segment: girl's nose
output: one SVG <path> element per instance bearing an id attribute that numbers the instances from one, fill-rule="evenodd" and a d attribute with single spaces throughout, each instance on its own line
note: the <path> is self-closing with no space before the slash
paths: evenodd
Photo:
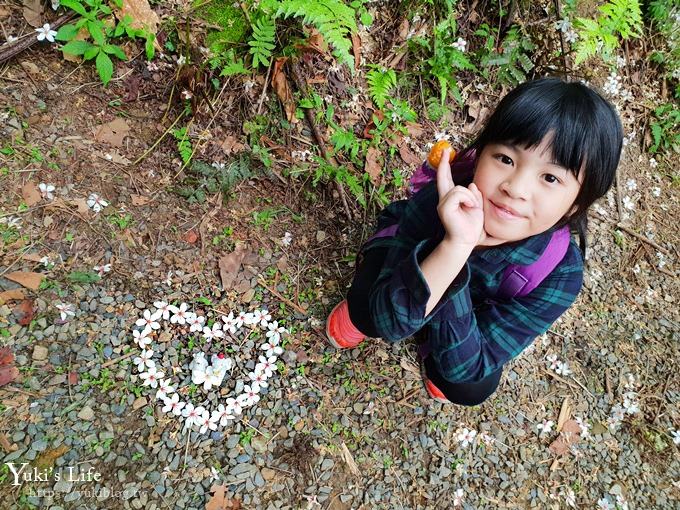
<path id="1" fill-rule="evenodd" d="M 507 177 L 501 184 L 500 188 L 510 197 L 517 200 L 526 199 L 530 192 L 530 183 L 526 172 L 518 172 L 516 171 Z"/>

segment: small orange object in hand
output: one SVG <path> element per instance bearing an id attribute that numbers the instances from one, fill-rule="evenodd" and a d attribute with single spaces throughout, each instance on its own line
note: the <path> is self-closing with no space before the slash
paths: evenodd
<path id="1" fill-rule="evenodd" d="M 438 168 L 444 149 L 450 148 L 451 150 L 449 157 L 449 163 L 452 163 L 456 155 L 456 151 L 452 149 L 451 144 L 446 140 L 441 140 L 436 142 L 429 154 L 427 160 L 431 167 L 435 169 Z"/>

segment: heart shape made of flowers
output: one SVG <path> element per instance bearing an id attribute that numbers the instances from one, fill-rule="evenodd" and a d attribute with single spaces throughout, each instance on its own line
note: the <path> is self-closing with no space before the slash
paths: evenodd
<path id="1" fill-rule="evenodd" d="M 256 405 L 260 398 L 260 393 L 277 371 L 277 360 L 283 349 L 280 344 L 283 336 L 289 331 L 274 320 L 266 309 L 260 309 L 249 312 L 240 311 L 236 317 L 232 311 L 227 315 L 221 314 L 215 319 L 192 312 L 186 302 L 177 306 L 161 301 L 155 301 L 153 310 L 147 308 L 136 322 L 132 337 L 142 352 L 133 359 L 143 387 L 156 392 L 155 399 L 163 402 L 162 412 L 183 420 L 185 429 L 192 429 L 204 433 L 228 426 L 240 416 L 246 408 Z M 236 363 L 222 351 L 233 351 L 239 335 L 243 330 L 248 331 L 241 345 L 250 337 L 261 337 L 263 332 L 267 340 L 258 346 L 264 355 L 259 355 L 258 362 L 248 376 L 248 381 L 236 380 L 235 387 L 243 390 L 229 396 L 217 405 L 210 406 L 208 396 L 203 393 L 196 399 L 204 398 L 197 405 L 188 398 L 189 393 L 198 394 L 202 386 L 203 392 L 217 391 Z M 181 367 L 171 366 L 157 355 L 156 343 L 164 325 L 169 325 L 183 335 L 188 335 L 187 350 L 192 350 L 196 343 L 202 340 L 205 347 L 213 351 L 209 363 L 203 350 L 193 352 L 190 365 L 192 386 L 182 381 L 178 374 L 182 373 Z"/>

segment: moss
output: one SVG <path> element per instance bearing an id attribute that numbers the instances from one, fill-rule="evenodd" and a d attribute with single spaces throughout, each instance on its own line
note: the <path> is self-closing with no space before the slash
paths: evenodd
<path id="1" fill-rule="evenodd" d="M 197 9 L 196 14 L 211 25 L 219 26 L 223 28 L 222 30 L 210 30 L 207 35 L 206 40 L 206 45 L 212 49 L 216 46 L 222 49 L 232 44 L 237 44 L 243 41 L 249 30 L 249 25 L 242 10 L 237 7 L 233 7 L 233 0 L 214 0 L 206 4 L 204 0 L 195 0 L 194 5 L 201 4 L 205 4 Z"/>

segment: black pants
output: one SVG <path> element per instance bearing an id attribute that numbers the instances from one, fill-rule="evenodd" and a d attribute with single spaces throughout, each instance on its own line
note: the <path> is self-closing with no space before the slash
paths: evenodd
<path id="1" fill-rule="evenodd" d="M 356 269 L 352 285 L 347 296 L 350 319 L 357 329 L 369 337 L 379 337 L 369 313 L 368 300 L 369 292 L 383 265 L 387 252 L 387 248 L 374 248 L 365 252 L 361 251 L 357 257 Z M 427 356 L 424 361 L 424 365 L 427 376 L 444 394 L 453 403 L 469 406 L 479 405 L 494 393 L 498 386 L 502 372 L 502 368 L 476 383 L 452 383 L 444 379 L 434 366 L 432 356 Z"/>

